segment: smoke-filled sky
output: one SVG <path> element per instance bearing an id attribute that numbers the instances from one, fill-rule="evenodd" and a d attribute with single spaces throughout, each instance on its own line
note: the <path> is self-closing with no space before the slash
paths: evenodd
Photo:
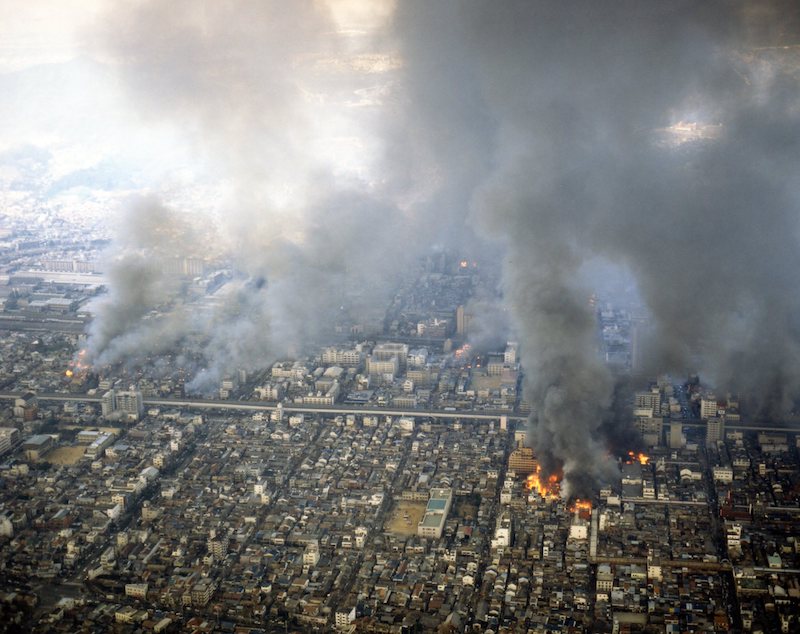
<path id="1" fill-rule="evenodd" d="M 0 106 L 16 125 L 4 148 L 25 144 L 47 148 L 52 170 L 112 164 L 137 174 L 125 192 L 142 195 L 119 206 L 120 227 L 138 225 L 142 232 L 121 231 L 110 256 L 111 289 L 90 332 L 90 350 L 97 363 L 112 360 L 139 348 L 157 350 L 192 329 L 206 328 L 205 351 L 210 365 L 196 384 L 206 388 L 234 366 L 250 367 L 285 352 L 285 344 L 313 337 L 340 311 L 344 289 L 357 288 L 376 301 L 392 292 L 395 273 L 430 248 L 489 245 L 503 266 L 502 294 L 526 372 L 526 393 L 534 408 L 531 439 L 548 469 L 564 469 L 568 492 L 579 495 L 612 475 L 606 454 L 627 421 L 614 419 L 616 380 L 598 360 L 594 318 L 587 300 L 598 270 L 632 279 L 652 318 L 653 369 L 699 369 L 719 386 L 753 396 L 764 412 L 780 413 L 800 394 L 800 254 L 798 234 L 800 143 L 800 11 L 792 1 L 427 1 L 296 1 L 95 3 L 90 9 L 50 13 L 44 3 L 4 24 L 0 84 L 10 88 Z M 226 299 L 223 312 L 202 325 L 185 315 L 168 281 L 142 262 L 165 251 L 183 254 L 199 250 L 224 254 L 242 274 L 242 284 Z M 153 307 L 174 306 L 163 325 L 144 319 Z M 62 111 L 51 98 L 53 77 L 71 108 Z M 160 219 L 186 233 L 149 231 Z M 188 228 L 198 219 L 214 232 Z"/>
<path id="2" fill-rule="evenodd" d="M 792 3 L 590 2 L 402 3 L 397 17 L 419 127 L 439 130 L 446 115 L 457 128 L 445 137 L 433 136 L 442 163 L 452 154 L 484 157 L 463 175 L 461 159 L 452 173 L 473 183 L 469 221 L 505 243 L 505 295 L 523 351 L 527 394 L 536 409 L 531 439 L 550 469 L 564 468 L 569 493 L 582 493 L 609 476 L 609 463 L 599 459 L 618 431 L 607 412 L 615 411 L 613 378 L 597 359 L 595 326 L 582 273 L 588 261 L 601 257 L 630 271 L 654 320 L 653 340 L 660 369 L 686 370 L 691 354 L 703 352 L 702 365 L 721 385 L 755 395 L 763 406 L 777 412 L 799 394 L 798 236 L 800 133 L 798 9 Z"/>

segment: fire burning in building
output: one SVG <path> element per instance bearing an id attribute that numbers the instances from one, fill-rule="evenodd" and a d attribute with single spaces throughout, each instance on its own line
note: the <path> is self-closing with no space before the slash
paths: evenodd
<path id="1" fill-rule="evenodd" d="M 542 477 L 541 468 L 538 464 L 535 471 L 526 477 L 526 488 L 530 491 L 535 491 L 544 500 L 552 502 L 556 502 L 563 501 L 568 511 L 583 520 L 590 520 L 592 511 L 592 503 L 590 499 L 574 498 L 567 500 L 562 498 L 561 480 L 563 476 L 559 473 L 552 474 L 546 478 Z"/>
<path id="2" fill-rule="evenodd" d="M 74 358 L 69 364 L 68 368 L 65 372 L 65 376 L 68 378 L 72 378 L 78 375 L 83 374 L 89 370 L 89 364 L 85 363 L 85 359 L 87 351 L 83 349 L 78 352 L 75 359 Z"/>
<path id="3" fill-rule="evenodd" d="M 575 513 L 579 516 L 585 519 L 590 518 L 592 509 L 592 502 L 589 500 L 577 498 L 569 506 L 569 510 L 571 513 Z"/>
<path id="4" fill-rule="evenodd" d="M 638 461 L 642 465 L 647 465 L 650 458 L 646 455 L 640 452 L 638 453 L 629 450 L 627 463 L 631 464 Z"/>
<path id="5" fill-rule="evenodd" d="M 530 474 L 526 480 L 526 486 L 528 490 L 536 491 L 541 498 L 555 500 L 560 499 L 560 477 L 556 474 L 552 474 L 546 479 L 541 476 L 541 466 L 537 465 L 535 472 Z"/>

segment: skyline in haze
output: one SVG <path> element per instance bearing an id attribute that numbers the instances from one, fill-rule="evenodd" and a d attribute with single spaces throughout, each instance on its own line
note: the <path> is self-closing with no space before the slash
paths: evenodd
<path id="1" fill-rule="evenodd" d="M 0 110 L 9 130 L 0 149 L 0 171 L 7 210 L 23 215 L 53 204 L 74 213 L 89 208 L 113 240 L 107 255 L 108 295 L 95 301 L 88 346 L 92 362 L 103 365 L 133 354 L 164 351 L 190 332 L 199 332 L 207 367 L 194 384 L 202 391 L 235 367 L 257 368 L 323 331 L 341 310 L 367 311 L 362 299 L 385 305 L 395 290 L 398 272 L 432 249 L 474 251 L 502 265 L 501 292 L 526 373 L 526 393 L 534 408 L 530 439 L 548 471 L 563 469 L 567 486 L 579 495 L 611 477 L 614 466 L 603 457 L 628 422 L 617 414 L 618 380 L 596 356 L 594 317 L 588 301 L 599 269 L 633 287 L 652 315 L 655 370 L 700 370 L 721 387 L 760 397 L 765 416 L 787 411 L 800 394 L 800 333 L 797 169 L 800 127 L 798 10 L 790 2 L 542 3 L 538 2 L 306 2 L 225 3 L 39 4 L 4 22 L 6 46 L 0 52 Z M 240 277 L 219 313 L 204 318 L 186 310 L 169 275 L 148 263 L 199 252 L 229 261 Z M 150 311 L 169 306 L 162 321 L 143 319 Z"/>

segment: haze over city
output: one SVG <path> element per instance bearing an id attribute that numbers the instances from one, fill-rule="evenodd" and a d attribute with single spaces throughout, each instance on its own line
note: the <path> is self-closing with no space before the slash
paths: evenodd
<path id="1" fill-rule="evenodd" d="M 305 0 L 228 2 L 0 2 L 0 318 L 0 448 L 0 580 L 8 631 L 68 631 L 86 618 L 101 631 L 231 631 L 236 627 L 270 631 L 792 631 L 798 627 L 798 404 L 800 384 L 800 9 L 791 1 L 542 2 Z M 194 538 L 181 537 L 185 517 L 195 518 Z M 342 575 L 318 562 L 346 561 Z"/>

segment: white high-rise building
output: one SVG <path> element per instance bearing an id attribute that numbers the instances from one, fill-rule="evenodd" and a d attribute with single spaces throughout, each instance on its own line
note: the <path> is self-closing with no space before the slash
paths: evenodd
<path id="1" fill-rule="evenodd" d="M 720 408 L 720 404 L 714 394 L 706 394 L 701 400 L 701 419 L 708 419 L 717 416 Z"/>
<path id="2" fill-rule="evenodd" d="M 141 391 L 133 389 L 129 390 L 109 390 L 101 397 L 101 411 L 104 417 L 116 412 L 120 412 L 137 418 L 140 417 L 143 411 L 143 397 Z"/>
<path id="3" fill-rule="evenodd" d="M 116 393 L 114 389 L 106 391 L 101 398 L 101 412 L 103 416 L 107 416 L 116 411 Z"/>
<path id="4" fill-rule="evenodd" d="M 16 428 L 10 427 L 0 427 L 0 455 L 8 451 L 19 438 L 19 432 Z"/>
<path id="5" fill-rule="evenodd" d="M 141 391 L 132 389 L 127 391 L 118 391 L 116 394 L 116 407 L 118 411 L 138 417 L 143 413 L 143 399 Z"/>

